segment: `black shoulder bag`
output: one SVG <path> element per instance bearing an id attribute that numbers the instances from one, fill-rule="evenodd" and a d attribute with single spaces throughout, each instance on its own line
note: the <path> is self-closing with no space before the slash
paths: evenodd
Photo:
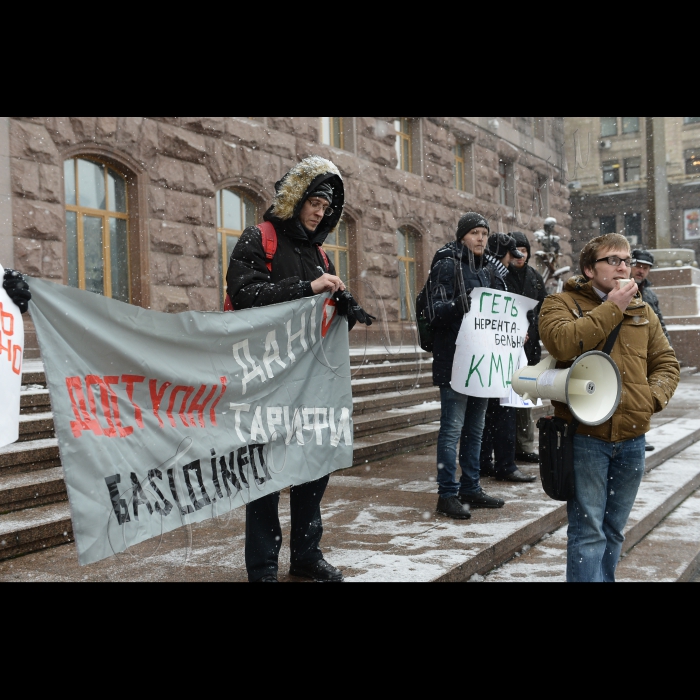
<path id="1" fill-rule="evenodd" d="M 554 500 L 566 502 L 572 500 L 575 496 L 574 443 L 574 438 L 580 426 L 580 422 L 574 419 L 570 425 L 561 418 L 550 417 L 541 419 L 538 423 L 538 427 L 540 435 L 540 468 L 543 487 L 547 495 Z M 603 351 L 607 355 L 611 354 L 620 333 L 623 324 L 621 323 L 610 336 Z"/>

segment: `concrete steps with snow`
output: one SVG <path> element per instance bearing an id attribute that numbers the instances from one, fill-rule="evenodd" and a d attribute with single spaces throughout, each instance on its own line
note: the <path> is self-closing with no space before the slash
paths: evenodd
<path id="1" fill-rule="evenodd" d="M 12 558 L 56 546 L 72 542 L 72 525 L 69 506 L 65 504 L 53 504 L 0 516 L 0 560 Z"/>
<path id="2" fill-rule="evenodd" d="M 617 572 L 618 582 L 686 583 L 691 581 L 700 574 L 700 491 L 696 491 L 623 558 Z"/>
<path id="3" fill-rule="evenodd" d="M 0 476 L 0 513 L 14 512 L 34 507 L 56 503 L 67 500 L 67 492 L 62 468 L 56 468 L 21 474 Z"/>
<path id="4" fill-rule="evenodd" d="M 700 488 L 700 444 L 695 443 L 660 464 L 658 458 L 649 460 L 647 475 L 643 482 L 625 533 L 626 541 L 623 548 L 623 554 L 628 552 L 642 541 L 680 505 Z M 526 541 L 523 545 L 527 551 L 520 551 L 515 558 L 488 573 L 486 582 L 562 582 L 566 580 L 567 535 L 566 518 L 566 509 L 563 508 L 562 526 L 553 532 L 543 534 L 545 538 L 536 543 Z M 674 447 L 680 447 L 684 441 L 678 440 Z M 695 537 L 700 540 L 700 529 Z"/>

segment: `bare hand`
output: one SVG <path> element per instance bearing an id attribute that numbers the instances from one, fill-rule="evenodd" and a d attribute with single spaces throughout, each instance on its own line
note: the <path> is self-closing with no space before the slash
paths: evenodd
<path id="1" fill-rule="evenodd" d="M 627 310 L 632 300 L 638 292 L 638 288 L 636 283 L 633 281 L 621 290 L 617 286 L 608 296 L 608 301 L 615 303 L 620 308 L 623 313 Z"/>
<path id="2" fill-rule="evenodd" d="M 316 295 L 328 292 L 336 293 L 345 291 L 346 287 L 340 278 L 329 274 L 324 274 L 324 275 L 311 283 L 312 290 Z"/>

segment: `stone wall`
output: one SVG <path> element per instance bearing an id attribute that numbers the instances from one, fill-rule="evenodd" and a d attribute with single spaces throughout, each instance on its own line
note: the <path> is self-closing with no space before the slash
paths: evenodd
<path id="1" fill-rule="evenodd" d="M 558 169 L 553 168 L 563 148 L 563 118 L 547 118 L 545 141 L 526 134 L 524 118 L 411 117 L 420 128 L 420 175 L 397 170 L 395 117 L 350 117 L 346 119 L 346 151 L 320 145 L 320 117 L 12 117 L 10 123 L 15 265 L 28 274 L 62 283 L 67 282 L 63 169 L 64 159 L 81 154 L 99 157 L 112 163 L 129 176 L 131 220 L 133 292 L 135 303 L 166 312 L 218 309 L 220 265 L 216 229 L 215 194 L 220 188 L 235 187 L 257 200 L 261 213 L 271 202 L 275 182 L 300 159 L 316 153 L 334 161 L 346 177 L 347 215 L 351 231 L 351 285 L 359 290 L 367 279 L 384 301 L 388 322 L 399 322 L 396 229 L 410 224 L 420 237 L 418 259 L 420 287 L 435 250 L 452 238 L 461 213 L 475 208 L 492 218 L 494 229 L 533 232 L 541 227 L 544 219 L 533 211 L 534 189 L 548 176 L 548 214 L 558 217 L 568 254 L 569 194 Z M 475 185 L 473 194 L 455 190 L 453 145 L 474 143 Z M 514 168 L 514 207 L 499 206 L 499 159 L 505 159 Z M 488 126 L 488 119 L 512 120 L 506 128 L 510 141 Z"/>
<path id="2" fill-rule="evenodd" d="M 0 117 L 0 263 L 5 267 L 11 267 L 14 263 L 12 220 L 12 209 L 10 165 L 9 132 L 10 125 L 9 117 Z"/>

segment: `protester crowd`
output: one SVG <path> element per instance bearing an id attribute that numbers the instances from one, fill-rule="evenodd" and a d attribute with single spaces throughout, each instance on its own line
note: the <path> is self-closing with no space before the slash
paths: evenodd
<path id="1" fill-rule="evenodd" d="M 540 363 L 543 346 L 564 370 L 583 354 L 604 348 L 610 338 L 616 340 L 610 354 L 622 374 L 624 390 L 620 407 L 609 421 L 596 427 L 580 426 L 574 438 L 576 495 L 569 503 L 569 553 L 568 580 L 572 582 L 614 582 L 625 529 L 644 472 L 646 441 L 652 415 L 666 408 L 680 381 L 679 366 L 648 276 L 656 261 L 648 251 L 633 251 L 623 236 L 609 235 L 593 239 L 581 254 L 580 275 L 571 278 L 562 294 L 547 297 L 544 280 L 531 264 L 532 250 L 526 234 L 494 232 L 485 216 L 470 211 L 460 219 L 454 240 L 435 253 L 424 293 L 425 316 L 434 334 L 433 379 L 441 394 L 442 412 L 437 452 L 438 514 L 458 521 L 470 520 L 473 509 L 503 509 L 507 502 L 483 491 L 482 478 L 487 476 L 505 484 L 533 483 L 537 477 L 521 472 L 517 463 L 539 463 L 532 411 L 501 406 L 500 400 L 471 397 L 455 391 L 451 383 L 458 338 L 465 314 L 470 311 L 472 290 L 482 288 L 511 292 L 538 302 L 530 316 L 525 350 L 530 366 Z M 351 328 L 357 323 L 372 325 L 373 319 L 349 293 L 321 246 L 342 218 L 345 199 L 343 180 L 334 164 L 314 156 L 294 167 L 276 186 L 276 197 L 262 224 L 245 230 L 232 254 L 227 280 L 228 304 L 231 309 L 255 308 L 330 292 Z M 321 505 L 329 477 L 291 489 L 291 575 L 322 582 L 341 582 L 342 573 L 326 561 L 320 547 L 323 533 Z M 277 582 L 282 533 L 278 514 L 279 494 L 273 494 L 247 505 L 246 562 L 250 582 Z M 31 295 L 20 274 L 7 270 L 2 284 L 24 313 Z M 570 422 L 574 420 L 566 404 L 555 404 L 556 416 Z M 636 284 L 620 285 L 632 275 Z"/>

